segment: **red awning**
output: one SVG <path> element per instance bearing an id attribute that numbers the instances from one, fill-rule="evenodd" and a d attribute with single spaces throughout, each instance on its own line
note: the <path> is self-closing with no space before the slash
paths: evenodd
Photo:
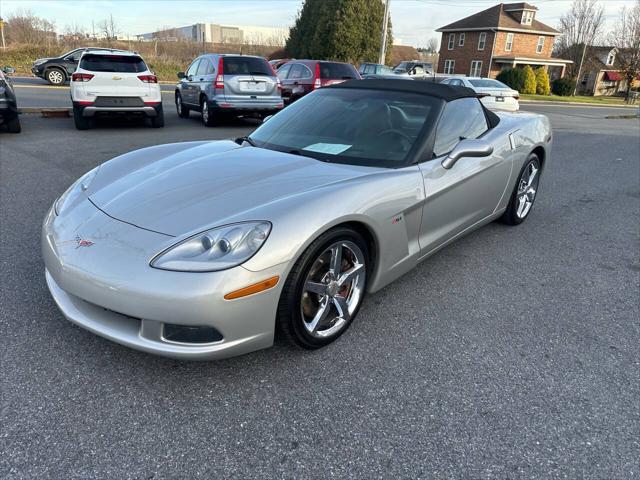
<path id="1" fill-rule="evenodd" d="M 622 79 L 621 75 L 617 72 L 616 72 L 609 71 L 605 72 L 605 80 L 610 81 L 619 81 Z"/>

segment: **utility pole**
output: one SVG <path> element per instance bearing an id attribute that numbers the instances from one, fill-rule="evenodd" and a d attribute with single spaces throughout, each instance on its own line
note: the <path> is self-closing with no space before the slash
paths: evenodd
<path id="1" fill-rule="evenodd" d="M 585 41 L 582 55 L 577 75 L 576 82 L 573 93 L 574 97 L 576 94 L 578 85 L 580 81 L 580 77 L 581 71 L 582 68 L 585 55 L 586 54 L 587 42 Z"/>
<path id="2" fill-rule="evenodd" d="M 379 59 L 379 64 L 385 64 L 385 60 L 387 41 L 388 24 L 389 18 L 389 14 L 390 0 L 385 0 L 385 6 L 383 22 L 382 31 L 382 42 L 380 54 Z"/>
<path id="3" fill-rule="evenodd" d="M 4 22 L 2 18 L 0 16 L 0 32 L 2 44 L 2 48 L 5 49 L 6 49 L 4 33 Z"/>

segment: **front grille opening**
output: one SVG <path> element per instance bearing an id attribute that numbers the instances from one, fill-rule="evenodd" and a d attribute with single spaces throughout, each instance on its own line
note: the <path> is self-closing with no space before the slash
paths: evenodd
<path id="1" fill-rule="evenodd" d="M 189 326 L 165 323 L 163 329 L 163 336 L 166 341 L 179 343 L 196 344 L 204 344 L 217 342 L 222 340 L 223 338 L 222 334 L 215 328 L 207 326 Z"/>

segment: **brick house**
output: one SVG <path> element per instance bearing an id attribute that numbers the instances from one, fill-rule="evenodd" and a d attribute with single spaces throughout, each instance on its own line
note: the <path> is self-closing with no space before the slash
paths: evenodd
<path id="1" fill-rule="evenodd" d="M 438 29 L 442 34 L 437 72 L 452 75 L 480 76 L 494 78 L 502 69 L 527 65 L 534 67 L 544 66 L 552 79 L 564 76 L 566 65 L 572 61 L 551 57 L 555 37 L 559 36 L 560 32 L 540 22 L 535 18 L 537 7 L 524 3 L 508 3 L 497 5 Z"/>
<path id="2" fill-rule="evenodd" d="M 620 50 L 614 47 L 608 46 L 591 46 L 587 48 L 587 54 L 578 81 L 577 92 L 581 94 L 594 95 L 618 95 L 625 94 L 627 89 L 627 81 L 620 69 L 619 58 L 624 56 L 627 50 Z M 637 85 L 640 80 L 640 75 L 632 85 L 633 86 Z"/>

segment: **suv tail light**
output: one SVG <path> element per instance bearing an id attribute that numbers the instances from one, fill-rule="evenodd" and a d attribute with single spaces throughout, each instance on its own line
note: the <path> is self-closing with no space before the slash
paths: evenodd
<path id="1" fill-rule="evenodd" d="M 72 76 L 72 81 L 77 82 L 87 82 L 91 80 L 94 76 L 93 74 L 79 73 L 73 73 Z"/>
<path id="2" fill-rule="evenodd" d="M 322 85 L 320 77 L 320 67 L 319 63 L 316 63 L 315 70 L 315 76 L 314 80 L 313 87 L 314 90 L 320 88 Z"/>
<path id="3" fill-rule="evenodd" d="M 153 75 L 141 75 L 137 77 L 143 82 L 146 83 L 158 83 L 157 76 Z"/>
<path id="4" fill-rule="evenodd" d="M 219 57 L 218 68 L 218 72 L 216 76 L 215 81 L 214 88 L 216 89 L 220 89 L 224 90 L 224 82 L 223 67 L 224 69 L 223 57 Z"/>

